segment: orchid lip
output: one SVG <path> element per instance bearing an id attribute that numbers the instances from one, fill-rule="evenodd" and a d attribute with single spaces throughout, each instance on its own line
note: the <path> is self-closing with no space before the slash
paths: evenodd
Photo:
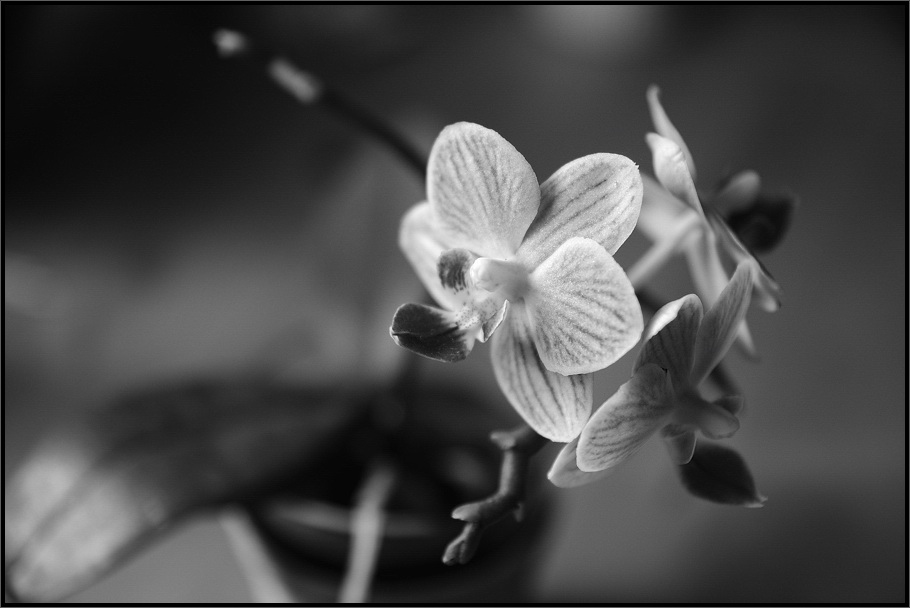
<path id="1" fill-rule="evenodd" d="M 523 264 L 514 261 L 489 258 L 479 258 L 471 265 L 470 274 L 474 285 L 489 292 L 498 292 L 509 301 L 515 301 L 525 296 L 530 288 L 529 275 Z"/>

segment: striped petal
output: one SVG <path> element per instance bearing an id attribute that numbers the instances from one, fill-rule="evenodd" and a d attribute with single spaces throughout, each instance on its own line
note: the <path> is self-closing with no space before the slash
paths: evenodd
<path id="1" fill-rule="evenodd" d="M 654 364 L 668 371 L 674 388 L 679 392 L 688 386 L 693 359 L 696 338 L 703 314 L 702 304 L 698 297 L 693 294 L 689 294 L 664 306 L 655 313 L 642 337 L 644 342 L 633 369 L 635 372 L 650 364 Z"/>
<path id="2" fill-rule="evenodd" d="M 736 338 L 738 329 L 742 323 L 749 305 L 752 291 L 751 270 L 748 264 L 741 263 L 714 305 L 705 314 L 697 333 L 695 344 L 694 361 L 691 376 L 693 386 L 697 386 L 722 359 Z"/>
<path id="3" fill-rule="evenodd" d="M 513 305 L 505 319 L 491 341 L 491 355 L 495 376 L 503 393 L 522 418 L 540 435 L 552 441 L 568 442 L 578 435 L 590 414 L 593 396 L 591 376 L 587 374 L 566 376 L 548 370 L 538 355 L 524 307 L 521 303 Z"/>
<path id="4" fill-rule="evenodd" d="M 602 246 L 612 255 L 633 231 L 639 216 L 642 200 L 642 183 L 637 165 L 624 156 L 604 153 L 586 156 L 564 165 L 540 186 L 540 209 L 521 246 L 521 255 L 530 268 L 535 268 L 570 237 L 584 237 L 592 239 Z"/>
<path id="5" fill-rule="evenodd" d="M 423 202 L 412 207 L 403 217 L 399 233 L 399 246 L 426 289 L 438 304 L 453 311 L 462 305 L 462 298 L 442 285 L 439 274 L 438 261 L 442 253 L 453 248 L 453 240 L 451 236 L 442 231 L 433 216 L 432 208 L 429 203 Z"/>
<path id="6" fill-rule="evenodd" d="M 617 392 L 596 411 L 584 428 L 579 439 L 577 462 L 579 470 L 588 472 L 601 471 L 615 466 L 633 454 L 658 430 L 667 423 L 673 409 L 673 392 L 668 373 L 656 365 L 650 364 L 638 369 L 629 381 L 622 385 Z"/>
<path id="7" fill-rule="evenodd" d="M 557 456 L 547 475 L 549 480 L 558 487 L 567 488 L 581 486 L 606 477 L 613 470 L 607 469 L 602 471 L 592 472 L 581 471 L 577 465 L 577 450 L 579 439 L 577 438 L 566 444 Z"/>
<path id="8" fill-rule="evenodd" d="M 566 375 L 590 373 L 610 365 L 631 349 L 638 342 L 643 326 L 641 308 L 632 286 L 619 264 L 595 241 L 584 238 L 571 238 L 532 273 L 530 279 L 531 286 L 525 300 L 532 331 L 540 358 L 548 370 Z"/>
<path id="9" fill-rule="evenodd" d="M 646 95 L 652 120 L 656 131 L 662 136 L 671 140 L 680 148 L 693 181 L 696 179 L 696 170 L 693 158 L 686 145 L 681 135 L 670 120 L 663 107 L 659 99 L 660 89 L 655 85 L 651 85 L 648 89 Z"/>
<path id="10" fill-rule="evenodd" d="M 721 262 L 717 246 L 718 235 L 709 228 L 704 230 L 700 238 L 691 239 L 684 246 L 687 261 L 696 291 L 708 306 L 714 304 L 729 281 L 728 275 Z M 758 360 L 758 355 L 751 334 L 744 320 L 737 329 L 737 344 L 744 355 L 752 360 Z"/>
<path id="11" fill-rule="evenodd" d="M 674 141 L 654 133 L 647 133 L 646 140 L 652 151 L 653 163 L 655 175 L 660 183 L 672 194 L 687 204 L 694 210 L 703 216 L 703 210 L 696 191 L 693 178 L 688 167 L 682 150 Z"/>
<path id="12" fill-rule="evenodd" d="M 717 233 L 706 228 L 700 238 L 695 238 L 685 243 L 684 250 L 692 278 L 696 291 L 708 307 L 712 305 L 717 299 L 729 280 L 727 273 L 721 262 L 717 247 Z M 743 320 L 737 331 L 737 343 L 742 353 L 751 360 L 758 360 L 758 355 L 747 324 Z"/>
<path id="13" fill-rule="evenodd" d="M 427 189 L 428 199 L 441 226 L 458 246 L 469 249 L 479 255 L 501 258 L 506 258 L 514 254 L 538 211 L 540 196 L 539 185 L 535 174 L 525 158 L 508 142 L 496 132 L 476 124 L 463 122 L 446 127 L 436 140 L 429 156 Z"/>

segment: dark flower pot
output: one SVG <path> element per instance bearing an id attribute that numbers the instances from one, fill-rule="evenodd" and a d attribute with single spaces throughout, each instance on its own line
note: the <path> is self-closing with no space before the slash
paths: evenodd
<path id="1" fill-rule="evenodd" d="M 532 462 L 528 487 L 529 494 L 521 522 L 507 515 L 484 532 L 478 552 L 468 564 L 447 566 L 441 562 L 445 547 L 461 532 L 464 523 L 451 518 L 452 509 L 463 503 L 483 499 L 497 489 L 501 452 L 489 440 L 490 431 L 514 427 L 518 421 L 512 412 L 481 403 L 475 396 L 443 390 L 419 396 L 419 405 L 407 418 L 406 427 L 393 446 L 395 481 L 389 499 L 369 601 L 381 603 L 516 602 L 529 601 L 530 583 L 551 507 L 544 485 L 543 463 Z M 367 470 L 371 440 L 354 438 L 354 444 L 341 447 L 327 458 L 318 479 L 309 479 L 296 491 L 246 506 L 251 528 L 294 602 L 337 602 L 352 540 L 350 528 L 354 498 Z"/>

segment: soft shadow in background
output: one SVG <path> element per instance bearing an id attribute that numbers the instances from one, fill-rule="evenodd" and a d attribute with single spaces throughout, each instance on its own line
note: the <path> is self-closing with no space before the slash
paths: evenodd
<path id="1" fill-rule="evenodd" d="M 682 490 L 658 441 L 603 482 L 562 494 L 563 512 L 537 585 L 542 602 L 906 602 L 906 42 L 907 6 L 613 7 L 340 7 L 26 6 L 3 3 L 5 348 L 4 471 L 8 473 L 55 418 L 141 382 L 254 368 L 303 381 L 340 377 L 353 362 L 372 378 L 387 375 L 398 359 L 385 327 L 397 305 L 419 289 L 394 242 L 398 219 L 424 192 L 405 166 L 377 145 L 321 110 L 300 108 L 257 73 L 217 58 L 210 41 L 214 27 L 233 26 L 280 50 L 407 131 L 426 150 L 443 125 L 466 119 L 498 130 L 526 156 L 541 180 L 570 159 L 601 150 L 625 154 L 652 172 L 644 135 L 651 127 L 643 94 L 650 83 L 661 85 L 664 104 L 695 156 L 703 186 L 733 171 L 754 167 L 770 190 L 796 192 L 802 202 L 787 240 L 764 260 L 786 291 L 779 313 L 749 313 L 762 363 L 729 358 L 749 402 L 742 429 L 730 443 L 746 457 L 768 502 L 758 511 L 702 503 Z M 220 528 L 203 518 L 186 524 L 108 578 L 69 599 L 80 602 L 228 602 L 249 600 Z M 427 364 L 428 373 L 472 380 L 496 392 L 484 346 L 466 364 L 443 369 Z M 687 272 L 680 263 L 660 275 L 664 300 L 689 292 Z M 606 398 L 629 373 L 630 358 L 598 376 L 596 399 Z M 626 265 L 647 246 L 636 234 L 618 255 Z"/>

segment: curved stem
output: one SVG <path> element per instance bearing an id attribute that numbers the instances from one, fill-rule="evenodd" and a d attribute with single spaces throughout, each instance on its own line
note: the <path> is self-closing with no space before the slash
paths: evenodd
<path id="1" fill-rule="evenodd" d="M 314 74 L 296 67 L 292 62 L 281 56 L 254 45 L 246 36 L 232 30 L 222 29 L 215 32 L 214 41 L 222 57 L 246 58 L 256 64 L 266 72 L 273 81 L 304 105 L 320 105 L 335 113 L 344 120 L 360 128 L 390 148 L 424 180 L 426 172 L 426 155 L 417 150 L 415 146 L 384 121 L 326 84 Z"/>
<path id="2" fill-rule="evenodd" d="M 227 58 L 242 58 L 256 65 L 280 87 L 304 105 L 319 105 L 335 113 L 341 118 L 390 148 L 424 180 L 426 176 L 427 157 L 393 127 L 341 93 L 329 87 L 315 75 L 299 68 L 287 59 L 253 42 L 245 35 L 233 30 L 221 29 L 214 33 L 213 40 L 221 56 Z M 392 385 L 390 393 L 396 401 L 406 409 L 410 406 L 411 396 L 416 380 L 420 357 L 410 354 Z M 425 291 L 423 300 L 432 304 L 432 298 Z"/>
<path id="3" fill-rule="evenodd" d="M 494 494 L 483 500 L 462 505 L 453 510 L 452 517 L 466 522 L 461 534 L 448 545 L 443 556 L 443 562 L 448 565 L 467 563 L 474 555 L 479 545 L 481 535 L 486 528 L 510 513 L 520 520 L 523 514 L 527 473 L 530 460 L 548 441 L 526 425 L 510 430 L 491 433 L 491 439 L 503 452 L 498 489 Z"/>

